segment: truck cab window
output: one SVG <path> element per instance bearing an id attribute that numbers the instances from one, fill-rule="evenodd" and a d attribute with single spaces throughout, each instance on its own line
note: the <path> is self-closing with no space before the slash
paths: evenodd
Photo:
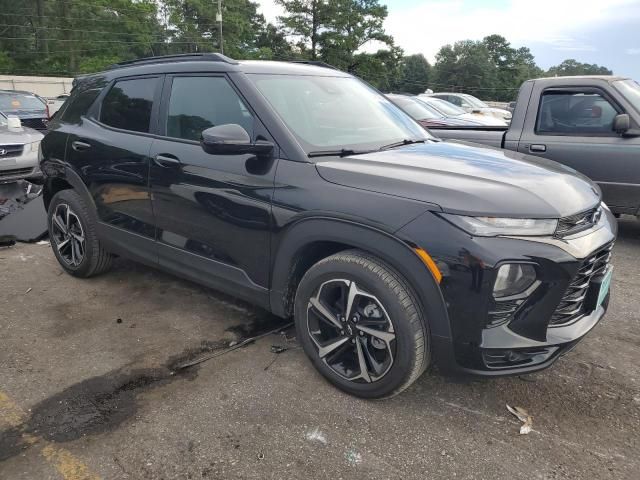
<path id="1" fill-rule="evenodd" d="M 536 133 L 543 134 L 568 135 L 606 134 L 613 134 L 613 121 L 618 112 L 614 106 L 605 98 L 599 94 L 588 92 L 550 92 L 542 94 L 536 128 Z"/>

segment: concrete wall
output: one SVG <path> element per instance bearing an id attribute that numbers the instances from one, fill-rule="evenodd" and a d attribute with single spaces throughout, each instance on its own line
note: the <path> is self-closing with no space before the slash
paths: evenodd
<path id="1" fill-rule="evenodd" d="M 72 87 L 73 78 L 67 77 L 45 77 L 23 76 L 0 75 L 0 89 L 11 90 L 23 90 L 31 92 L 44 97 L 55 97 L 64 93 L 69 93 Z"/>

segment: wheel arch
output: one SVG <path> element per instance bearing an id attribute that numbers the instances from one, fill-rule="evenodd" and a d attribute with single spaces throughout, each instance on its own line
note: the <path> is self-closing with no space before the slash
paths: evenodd
<path id="1" fill-rule="evenodd" d="M 71 189 L 75 190 L 90 206 L 94 213 L 96 207 L 92 197 L 85 183 L 77 172 L 67 166 L 65 167 L 63 175 L 50 176 L 46 177 L 43 187 L 43 198 L 45 210 L 48 210 L 51 200 L 55 194 L 62 190 Z"/>
<path id="2" fill-rule="evenodd" d="M 378 229 L 351 221 L 326 217 L 301 220 L 290 226 L 282 233 L 282 237 L 274 256 L 270 297 L 271 309 L 275 314 L 285 317 L 292 316 L 295 294 L 299 281 L 307 270 L 318 261 L 340 251 L 350 249 L 359 249 L 376 256 L 396 269 L 409 283 L 420 300 L 422 309 L 427 317 L 432 335 L 451 338 L 451 332 L 444 300 L 439 286 L 428 269 L 409 244 L 390 234 Z"/>

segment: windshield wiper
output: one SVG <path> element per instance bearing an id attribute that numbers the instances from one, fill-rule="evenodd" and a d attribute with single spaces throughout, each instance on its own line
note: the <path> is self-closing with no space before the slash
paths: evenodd
<path id="1" fill-rule="evenodd" d="M 380 150 L 385 150 L 413 144 L 421 143 L 425 143 L 425 140 L 408 139 L 404 139 L 401 141 L 390 144 L 380 147 L 379 151 Z"/>
<path id="2" fill-rule="evenodd" d="M 313 151 L 308 153 L 309 158 L 317 157 L 334 156 L 341 157 L 364 154 L 373 152 L 370 150 L 364 150 L 360 151 L 352 149 L 347 149 L 343 148 L 338 150 L 333 150 Z"/>

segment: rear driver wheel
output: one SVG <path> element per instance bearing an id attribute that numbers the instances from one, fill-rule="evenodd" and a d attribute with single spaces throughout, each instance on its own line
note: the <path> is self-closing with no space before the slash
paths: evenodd
<path id="1" fill-rule="evenodd" d="M 427 324 L 414 294 L 404 278 L 388 264 L 362 251 L 352 250 L 333 255 L 317 263 L 303 276 L 296 294 L 295 318 L 298 335 L 305 351 L 317 369 L 332 383 L 348 393 L 366 398 L 377 398 L 393 396 L 406 388 L 422 374 L 429 364 L 430 357 Z"/>
<path id="2" fill-rule="evenodd" d="M 50 242 L 54 253 L 63 270 L 72 275 L 85 278 L 104 272 L 110 268 L 113 256 L 102 247 L 97 235 L 96 224 L 85 201 L 74 190 L 62 190 L 54 195 L 50 203 L 48 211 L 48 221 Z"/>

